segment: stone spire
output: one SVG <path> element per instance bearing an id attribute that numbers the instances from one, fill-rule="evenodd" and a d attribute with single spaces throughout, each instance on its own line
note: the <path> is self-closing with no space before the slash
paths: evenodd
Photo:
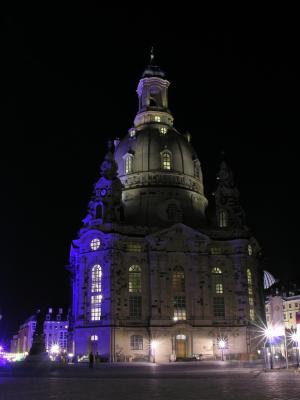
<path id="1" fill-rule="evenodd" d="M 95 185 L 93 198 L 89 203 L 89 208 L 87 217 L 83 221 L 85 225 L 89 224 L 90 225 L 94 223 L 99 224 L 114 222 L 123 220 L 123 208 L 121 199 L 122 195 L 122 184 L 118 177 L 118 166 L 114 158 L 113 145 L 110 140 L 108 143 L 108 149 L 100 168 L 101 177 Z"/>
<path id="2" fill-rule="evenodd" d="M 217 178 L 218 182 L 218 186 L 215 192 L 215 200 L 217 216 L 217 222 L 219 227 L 224 228 L 229 227 L 227 228 L 242 227 L 245 225 L 245 213 L 240 204 L 239 199 L 239 192 L 235 184 L 232 171 L 224 160 L 221 163 L 219 172 Z"/>

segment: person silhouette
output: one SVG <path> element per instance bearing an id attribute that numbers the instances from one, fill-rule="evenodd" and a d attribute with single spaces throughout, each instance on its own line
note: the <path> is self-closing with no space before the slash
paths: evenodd
<path id="1" fill-rule="evenodd" d="M 94 362 L 94 356 L 92 352 L 90 352 L 89 355 L 89 368 L 93 368 Z"/>

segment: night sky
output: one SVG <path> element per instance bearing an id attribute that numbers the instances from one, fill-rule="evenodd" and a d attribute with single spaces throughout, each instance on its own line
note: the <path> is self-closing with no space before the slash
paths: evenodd
<path id="1" fill-rule="evenodd" d="M 299 129 L 299 32 L 281 24 L 260 28 L 256 25 L 215 27 L 198 19 L 198 14 L 181 9 L 179 14 L 167 12 L 157 13 L 146 8 L 138 10 L 98 8 L 91 7 L 63 12 L 47 10 L 6 15 L 2 21 L 2 88 L 3 100 L 1 122 L 1 244 L 0 311 L 3 315 L 0 325 L 0 341 L 8 340 L 20 324 L 39 307 L 70 306 L 70 282 L 66 268 L 70 244 L 80 228 L 94 184 L 99 176 L 99 169 L 108 139 L 125 135 L 132 124 L 137 108 L 136 86 L 149 59 L 150 48 L 154 44 L 157 63 L 165 70 L 170 81 L 169 104 L 175 119 L 174 125 L 182 133 L 189 131 L 202 164 L 206 197 L 210 199 L 215 186 L 221 151 L 225 151 L 227 161 L 233 170 L 249 226 L 262 247 L 267 269 L 279 279 L 300 282 L 300 274 L 296 258 L 299 247 L 296 232 L 296 217 L 298 213 L 298 147 L 295 142 Z"/>

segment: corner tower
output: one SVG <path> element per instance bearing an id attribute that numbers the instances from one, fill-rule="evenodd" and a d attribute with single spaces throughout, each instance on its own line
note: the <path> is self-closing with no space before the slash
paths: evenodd
<path id="1" fill-rule="evenodd" d="M 134 125 L 129 131 L 125 138 L 116 145 L 115 158 L 118 165 L 119 177 L 123 185 L 122 198 L 124 209 L 125 224 L 129 224 L 153 227 L 165 227 L 178 222 L 194 227 L 204 226 L 205 222 L 205 211 L 208 204 L 204 194 L 201 166 L 198 157 L 191 144 L 191 138 L 189 134 L 183 135 L 176 130 L 173 125 L 173 118 L 168 107 L 168 90 L 170 83 L 166 78 L 165 72 L 155 64 L 153 53 L 149 64 L 146 68 L 139 82 L 137 90 L 139 103 L 138 110 L 134 120 Z"/>

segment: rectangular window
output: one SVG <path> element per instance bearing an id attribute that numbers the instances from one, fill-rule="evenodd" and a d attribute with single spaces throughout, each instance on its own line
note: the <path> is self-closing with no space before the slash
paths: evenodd
<path id="1" fill-rule="evenodd" d="M 127 242 L 125 245 L 125 251 L 130 252 L 141 252 L 141 245 L 140 243 L 132 242 Z"/>
<path id="2" fill-rule="evenodd" d="M 286 320 L 286 313 L 284 313 L 284 320 Z"/>
<path id="3" fill-rule="evenodd" d="M 101 318 L 101 309 L 102 295 L 94 295 L 92 296 L 91 297 L 91 321 L 99 321 Z"/>
<path id="4" fill-rule="evenodd" d="M 290 313 L 289 316 L 290 319 L 294 318 L 293 317 L 292 313 Z"/>
<path id="5" fill-rule="evenodd" d="M 291 304 L 289 302 L 289 308 L 291 308 Z"/>
<path id="6" fill-rule="evenodd" d="M 129 299 L 129 314 L 130 318 L 133 318 L 140 319 L 142 315 L 142 297 L 140 296 L 130 296 Z"/>
<path id="7" fill-rule="evenodd" d="M 174 308 L 174 320 L 186 320 L 186 303 L 185 296 L 174 296 L 174 302 L 173 300 Z"/>
<path id="8" fill-rule="evenodd" d="M 218 215 L 219 217 L 219 227 L 223 228 L 226 227 L 227 227 L 228 223 L 228 215 L 226 211 L 225 210 L 221 210 Z"/>
<path id="9" fill-rule="evenodd" d="M 298 307 L 298 303 L 295 303 L 295 307 L 297 308 Z"/>
<path id="10" fill-rule="evenodd" d="M 213 308 L 214 316 L 217 317 L 225 317 L 225 309 L 224 298 L 222 297 L 214 297 L 213 300 Z"/>
<path id="11" fill-rule="evenodd" d="M 252 306 L 254 305 L 253 297 L 249 297 L 249 305 Z"/>
<path id="12" fill-rule="evenodd" d="M 130 338 L 130 344 L 131 350 L 143 350 L 143 337 L 139 335 L 132 335 Z"/>
<path id="13" fill-rule="evenodd" d="M 210 249 L 210 253 L 213 255 L 220 255 L 222 253 L 222 249 L 219 247 L 213 247 Z"/>
<path id="14" fill-rule="evenodd" d="M 252 322 L 255 318 L 255 313 L 253 308 L 250 308 L 249 315 L 250 315 L 250 319 Z"/>

